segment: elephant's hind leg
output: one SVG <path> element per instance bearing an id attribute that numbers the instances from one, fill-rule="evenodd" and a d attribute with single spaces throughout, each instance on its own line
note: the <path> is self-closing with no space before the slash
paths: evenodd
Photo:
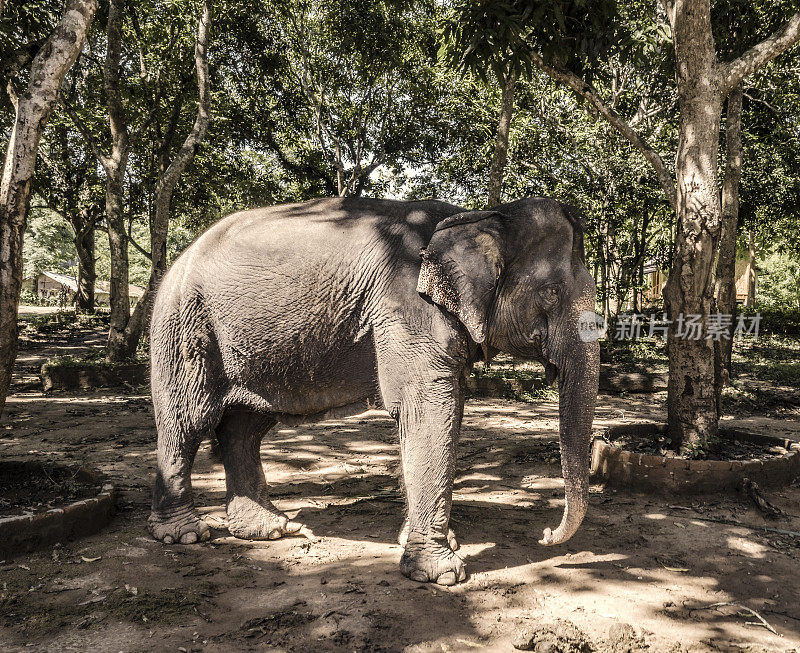
<path id="1" fill-rule="evenodd" d="M 249 540 L 276 539 L 284 535 L 297 533 L 303 525 L 292 521 L 272 504 L 268 497 L 268 489 L 260 457 L 260 444 L 267 431 L 275 425 L 276 420 L 271 416 L 244 409 L 232 409 L 227 412 L 217 430 L 226 476 L 227 494 L 226 501 L 228 529 L 236 537 Z"/>
<path id="2" fill-rule="evenodd" d="M 205 434 L 203 430 L 188 426 L 181 420 L 171 415 L 166 415 L 156 407 L 156 421 L 158 429 L 158 451 L 157 474 L 154 488 L 152 512 L 148 521 L 149 530 L 154 538 L 167 544 L 178 543 L 189 544 L 210 539 L 210 529 L 200 516 L 193 504 L 191 481 L 191 470 L 198 447 Z"/>

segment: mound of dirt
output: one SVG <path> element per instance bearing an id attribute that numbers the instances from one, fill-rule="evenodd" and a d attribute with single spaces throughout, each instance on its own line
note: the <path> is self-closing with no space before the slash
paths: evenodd
<path id="1" fill-rule="evenodd" d="M 513 641 L 513 645 L 517 650 L 532 651 L 539 653 L 590 653 L 595 650 L 590 639 L 570 621 L 558 620 L 553 623 L 540 625 L 532 629 L 524 628 L 517 632 Z"/>
<path id="2" fill-rule="evenodd" d="M 626 623 L 617 623 L 610 628 L 607 642 L 603 649 L 609 653 L 646 653 L 650 650 L 642 637 L 638 635 L 632 626 Z"/>

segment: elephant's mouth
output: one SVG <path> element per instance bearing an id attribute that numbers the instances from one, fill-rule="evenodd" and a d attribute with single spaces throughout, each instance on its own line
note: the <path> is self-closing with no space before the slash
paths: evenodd
<path id="1" fill-rule="evenodd" d="M 534 347 L 534 358 L 540 362 L 545 367 L 545 379 L 548 386 L 552 385 L 558 377 L 559 371 L 558 365 L 548 356 L 546 337 L 544 337 L 538 332 L 528 337 L 528 342 Z"/>

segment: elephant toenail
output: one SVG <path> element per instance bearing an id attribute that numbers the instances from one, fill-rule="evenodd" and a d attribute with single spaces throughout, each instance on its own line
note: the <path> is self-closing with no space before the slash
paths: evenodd
<path id="1" fill-rule="evenodd" d="M 284 526 L 286 533 L 296 533 L 300 531 L 303 525 L 297 522 L 290 521 Z"/>
<path id="2" fill-rule="evenodd" d="M 268 539 L 273 540 L 279 539 L 281 537 L 282 533 L 280 530 L 276 529 L 271 531 L 270 531 L 268 535 Z"/>
<path id="3" fill-rule="evenodd" d="M 174 543 L 174 538 L 170 535 L 166 535 L 163 539 L 163 543 L 168 545 Z"/>
<path id="4" fill-rule="evenodd" d="M 449 571 L 442 574 L 438 577 L 436 582 L 440 585 L 451 586 L 456 583 L 456 577 L 455 572 Z"/>
<path id="5" fill-rule="evenodd" d="M 197 542 L 198 537 L 195 532 L 189 532 L 181 536 L 179 540 L 181 544 L 192 544 Z"/>
<path id="6" fill-rule="evenodd" d="M 415 581 L 420 582 L 427 582 L 428 578 L 427 574 L 421 570 L 416 570 L 410 574 L 410 578 Z"/>
<path id="7" fill-rule="evenodd" d="M 467 575 L 466 574 L 465 568 L 462 567 L 459 571 L 458 576 L 458 581 L 460 582 L 465 580 Z"/>
<path id="8" fill-rule="evenodd" d="M 200 541 L 205 541 L 209 540 L 211 535 L 209 530 L 207 530 L 202 533 L 200 537 Z"/>

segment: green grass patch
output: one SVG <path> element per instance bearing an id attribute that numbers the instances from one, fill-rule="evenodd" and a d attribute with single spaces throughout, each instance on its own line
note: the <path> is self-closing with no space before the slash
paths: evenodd
<path id="1" fill-rule="evenodd" d="M 37 315 L 23 315 L 19 317 L 20 322 L 30 331 L 37 333 L 54 333 L 71 329 L 90 328 L 98 326 L 107 326 L 109 322 L 109 315 L 104 313 L 84 314 L 77 314 L 71 310 L 62 310 L 52 313 Z"/>
<path id="2" fill-rule="evenodd" d="M 86 356 L 79 358 L 67 356 L 49 359 L 43 366 L 42 370 L 49 370 L 57 368 L 78 370 L 81 369 L 119 369 L 127 367 L 133 364 L 149 364 L 148 357 L 141 356 L 116 362 L 109 362 L 104 358 L 105 354 L 104 350 L 99 349 L 96 351 L 90 352 Z"/>
<path id="3" fill-rule="evenodd" d="M 800 388 L 800 338 L 791 336 L 773 335 L 768 335 L 755 340 L 741 340 L 734 343 L 732 366 L 734 378 L 751 376 L 756 380 L 767 381 L 780 385 Z"/>

